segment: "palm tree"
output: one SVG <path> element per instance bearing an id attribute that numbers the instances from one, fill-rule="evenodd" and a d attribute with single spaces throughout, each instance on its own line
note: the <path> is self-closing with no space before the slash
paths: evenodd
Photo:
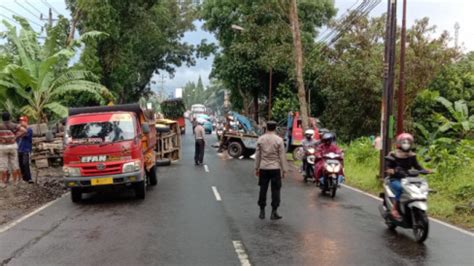
<path id="1" fill-rule="evenodd" d="M 102 85 L 96 82 L 96 78 L 91 72 L 68 66 L 68 62 L 76 55 L 76 49 L 85 38 L 94 38 L 104 34 L 97 32 L 88 32 L 66 47 L 60 47 L 57 41 L 57 35 L 52 30 L 42 46 L 38 41 L 38 34 L 34 32 L 26 20 L 20 17 L 14 17 L 22 26 L 17 36 L 17 28 L 5 21 L 2 22 L 8 30 L 0 35 L 8 40 L 16 53 L 10 62 L 3 60 L 0 64 L 0 96 L 10 98 L 10 103 L 15 102 L 20 104 L 21 112 L 28 115 L 34 120 L 41 122 L 48 122 L 46 115 L 48 111 L 60 117 L 67 117 L 67 108 L 58 101 L 64 95 L 71 92 L 80 92 L 89 93 L 102 102 L 112 94 Z"/>

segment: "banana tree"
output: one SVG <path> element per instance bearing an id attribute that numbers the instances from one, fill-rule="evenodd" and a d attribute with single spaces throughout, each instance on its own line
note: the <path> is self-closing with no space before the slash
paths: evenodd
<path id="1" fill-rule="evenodd" d="M 439 113 L 435 113 L 434 119 L 440 123 L 439 132 L 448 134 L 450 132 L 454 134 L 458 139 L 463 139 L 469 136 L 472 136 L 474 128 L 474 114 L 470 116 L 468 106 L 464 100 L 459 100 L 453 103 L 443 97 L 438 97 L 437 101 L 445 107 L 449 113 L 449 117 Z"/>
<path id="2" fill-rule="evenodd" d="M 91 72 L 68 66 L 68 62 L 76 55 L 76 48 L 85 38 L 92 38 L 102 35 L 98 32 L 87 33 L 66 47 L 60 47 L 50 38 L 55 38 L 54 34 L 48 37 L 42 46 L 38 41 L 38 34 L 34 32 L 26 20 L 19 17 L 14 17 L 22 26 L 17 35 L 17 28 L 5 21 L 2 22 L 8 30 L 1 33 L 2 37 L 7 39 L 13 46 L 16 53 L 13 61 L 3 65 L 0 69 L 0 95 L 10 95 L 17 98 L 22 105 L 20 111 L 38 122 L 47 122 L 47 112 L 63 117 L 67 116 L 67 108 L 60 103 L 59 99 L 66 94 L 73 92 L 89 93 L 102 102 L 107 98 L 111 98 L 110 92 L 102 85 L 96 82 L 96 78 Z"/>

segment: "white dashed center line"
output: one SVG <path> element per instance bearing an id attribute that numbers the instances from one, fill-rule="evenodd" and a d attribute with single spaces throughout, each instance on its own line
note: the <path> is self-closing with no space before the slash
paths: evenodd
<path id="1" fill-rule="evenodd" d="M 241 241 L 233 241 L 233 245 L 242 266 L 249 266 L 251 265 L 247 254 L 246 253 Z"/>
<path id="2" fill-rule="evenodd" d="M 217 201 L 221 201 L 222 200 L 220 195 L 215 186 L 212 186 L 212 189 L 214 194 Z"/>
<path id="3" fill-rule="evenodd" d="M 209 172 L 209 169 L 207 165 L 204 165 L 205 172 Z"/>

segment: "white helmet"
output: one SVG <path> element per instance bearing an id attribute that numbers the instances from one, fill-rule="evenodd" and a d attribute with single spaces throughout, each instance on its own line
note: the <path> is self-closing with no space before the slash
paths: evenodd
<path id="1" fill-rule="evenodd" d="M 312 129 L 308 129 L 305 131 L 305 135 L 315 136 L 314 135 L 314 130 Z"/>

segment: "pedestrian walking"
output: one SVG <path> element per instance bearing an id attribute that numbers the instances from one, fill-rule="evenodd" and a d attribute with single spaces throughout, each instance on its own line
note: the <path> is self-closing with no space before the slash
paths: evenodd
<path id="1" fill-rule="evenodd" d="M 258 204 L 260 208 L 259 218 L 264 220 L 265 216 L 266 198 L 269 185 L 271 183 L 271 196 L 272 200 L 271 204 L 272 208 L 270 219 L 275 220 L 283 218 L 278 214 L 277 210 L 280 204 L 280 192 L 282 185 L 282 178 L 284 178 L 287 172 L 287 167 L 286 154 L 283 139 L 275 133 L 276 127 L 276 122 L 272 121 L 268 121 L 266 125 L 267 129 L 265 134 L 259 137 L 257 143 L 255 159 L 255 168 L 256 174 L 259 178 L 258 184 L 260 188 Z"/>
<path id="2" fill-rule="evenodd" d="M 202 165 L 203 163 L 205 145 L 205 141 L 204 137 L 205 135 L 205 131 L 203 127 L 203 123 L 205 123 L 201 120 L 200 119 L 197 123 L 196 127 L 194 128 L 195 142 L 195 154 L 194 158 L 195 162 L 195 165 Z"/>
<path id="3" fill-rule="evenodd" d="M 33 133 L 31 128 L 28 128 L 28 117 L 22 116 L 20 119 L 20 125 L 27 130 L 26 134 L 21 137 L 17 140 L 18 148 L 19 165 L 22 176 L 24 181 L 30 183 L 34 183 L 31 177 L 30 164 L 30 154 L 32 150 L 32 139 Z"/>
<path id="4" fill-rule="evenodd" d="M 26 133 L 26 129 L 21 126 L 10 121 L 11 117 L 10 113 L 4 112 L 2 115 L 2 122 L 0 125 L 0 175 L 3 183 L 6 185 L 9 181 L 11 175 L 13 183 L 17 183 L 21 176 L 21 172 L 19 168 L 18 157 L 18 146 L 16 140 L 21 137 Z"/>

